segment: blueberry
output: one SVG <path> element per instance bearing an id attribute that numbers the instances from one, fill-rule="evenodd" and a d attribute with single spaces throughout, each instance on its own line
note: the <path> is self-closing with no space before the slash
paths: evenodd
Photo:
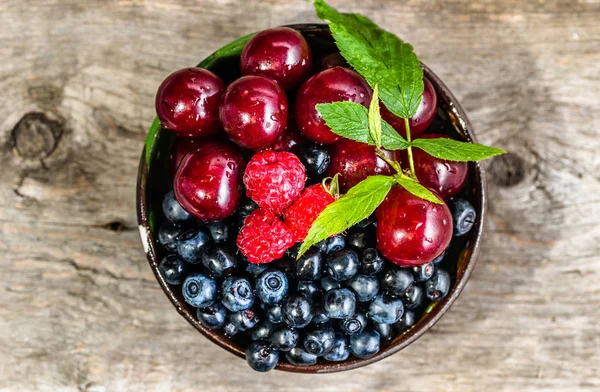
<path id="1" fill-rule="evenodd" d="M 371 230 L 357 229 L 353 229 L 347 236 L 345 240 L 347 246 L 353 249 L 358 252 L 362 252 L 372 244 L 375 242 L 374 234 Z"/>
<path id="2" fill-rule="evenodd" d="M 356 298 L 354 293 L 350 290 L 346 288 L 339 289 L 334 289 L 327 292 L 323 300 L 323 309 L 330 318 L 337 319 L 344 319 L 354 315 L 356 307 Z"/>
<path id="3" fill-rule="evenodd" d="M 185 263 L 178 255 L 172 254 L 168 255 L 161 260 L 158 268 L 160 273 L 163 278 L 168 284 L 175 285 L 180 285 L 189 271 L 189 264 Z"/>
<path id="4" fill-rule="evenodd" d="M 367 315 L 372 320 L 377 323 L 392 324 L 402 317 L 404 310 L 404 306 L 402 300 L 385 295 L 380 294 L 370 303 Z"/>
<path id="5" fill-rule="evenodd" d="M 250 308 L 242 311 L 234 312 L 229 315 L 229 321 L 241 331 L 244 331 L 252 329 L 261 321 L 258 315 L 254 310 Z"/>
<path id="6" fill-rule="evenodd" d="M 359 302 L 367 302 L 372 300 L 377 294 L 379 290 L 379 284 L 378 279 L 374 276 L 369 276 L 360 274 L 356 275 L 347 282 L 348 287 L 352 289 L 356 293 L 356 297 Z"/>
<path id="7" fill-rule="evenodd" d="M 217 292 L 216 282 L 212 279 L 204 275 L 196 273 L 189 276 L 184 281 L 182 289 L 183 296 L 186 302 L 192 306 L 199 308 L 203 308 L 212 305 L 215 300 Z"/>
<path id="8" fill-rule="evenodd" d="M 471 203 L 463 199 L 453 199 L 449 206 L 452 212 L 453 222 L 453 236 L 461 236 L 467 234 L 471 230 L 475 223 L 477 214 Z"/>
<path id="9" fill-rule="evenodd" d="M 282 328 L 274 331 L 271 335 L 269 341 L 275 348 L 281 351 L 289 351 L 298 345 L 299 337 L 299 333 L 296 329 L 288 328 Z"/>
<path id="10" fill-rule="evenodd" d="M 327 322 L 331 320 L 330 319 L 326 312 L 319 306 L 314 309 L 314 315 L 312 321 L 313 323 L 318 324 L 322 324 Z"/>
<path id="11" fill-rule="evenodd" d="M 300 150 L 298 157 L 305 167 L 307 173 L 309 177 L 315 178 L 320 177 L 324 174 L 328 167 L 330 162 L 330 155 L 328 151 L 322 148 L 315 146 L 308 146 Z"/>
<path id="12" fill-rule="evenodd" d="M 389 342 L 393 339 L 394 335 L 394 329 L 392 325 L 391 324 L 387 324 L 375 323 L 374 327 L 375 329 L 379 334 L 380 335 L 380 339 L 385 342 Z"/>
<path id="13" fill-rule="evenodd" d="M 280 302 L 284 298 L 288 291 L 288 280 L 286 276 L 283 272 L 276 270 L 267 270 L 259 275 L 255 282 L 256 288 L 256 295 L 264 304 L 275 304 Z"/>
<path id="14" fill-rule="evenodd" d="M 444 259 L 448 251 L 448 249 L 446 249 L 441 255 L 435 258 L 432 262 L 435 265 L 440 264 Z"/>
<path id="15" fill-rule="evenodd" d="M 364 229 L 369 227 L 375 223 L 376 221 L 375 216 L 373 215 L 367 218 L 366 218 L 358 223 L 354 226 L 355 228 Z"/>
<path id="16" fill-rule="evenodd" d="M 215 277 L 222 277 L 231 273 L 236 266 L 236 260 L 233 253 L 230 248 L 222 244 L 217 244 L 205 247 L 201 255 L 201 263 L 209 273 L 211 275 Z"/>
<path id="17" fill-rule="evenodd" d="M 321 252 L 316 248 L 311 248 L 301 257 L 295 262 L 294 274 L 297 280 L 302 281 L 312 281 L 320 279 L 323 271 L 323 264 L 322 260 L 323 258 Z"/>
<path id="18" fill-rule="evenodd" d="M 265 304 L 260 305 L 263 309 L 268 320 L 273 324 L 279 324 L 284 322 L 281 304 L 275 304 L 271 305 Z"/>
<path id="19" fill-rule="evenodd" d="M 315 245 L 316 247 L 320 249 L 323 253 L 328 254 L 342 250 L 345 246 L 345 241 L 344 237 L 340 234 L 330 237 L 325 240 L 323 240 Z"/>
<path id="20" fill-rule="evenodd" d="M 323 296 L 323 292 L 320 286 L 315 282 L 298 282 L 297 288 L 297 292 L 304 294 L 311 299 L 313 303 L 321 300 Z"/>
<path id="21" fill-rule="evenodd" d="M 214 242 L 219 243 L 227 242 L 229 238 L 229 226 L 228 222 L 224 221 L 220 221 L 216 222 L 211 222 L 206 225 Z"/>
<path id="22" fill-rule="evenodd" d="M 162 245 L 164 249 L 170 252 L 175 252 L 177 248 L 177 239 L 179 235 L 183 232 L 182 228 L 173 224 L 169 222 L 164 222 L 159 229 L 158 234 L 158 242 Z"/>
<path id="23" fill-rule="evenodd" d="M 425 282 L 425 289 L 427 298 L 433 301 L 441 300 L 447 295 L 450 289 L 451 284 L 451 280 L 450 275 L 446 271 L 441 269 L 437 269 L 434 274 L 429 280 Z"/>
<path id="24" fill-rule="evenodd" d="M 316 364 L 317 360 L 317 356 L 309 353 L 302 349 L 297 347 L 291 350 L 285 354 L 287 361 L 291 364 L 298 366 L 307 366 Z"/>
<path id="25" fill-rule="evenodd" d="M 334 289 L 341 288 L 341 283 L 329 276 L 328 276 L 321 278 L 321 286 L 325 292 Z"/>
<path id="26" fill-rule="evenodd" d="M 293 258 L 285 256 L 281 258 L 274 261 L 270 263 L 270 268 L 276 269 L 285 273 L 288 275 L 292 276 L 294 275 L 295 261 Z"/>
<path id="27" fill-rule="evenodd" d="M 348 343 L 348 339 L 339 332 L 335 334 L 335 338 L 333 346 L 331 350 L 325 356 L 324 354 L 324 359 L 337 362 L 344 361 L 350 356 L 350 348 Z"/>
<path id="28" fill-rule="evenodd" d="M 414 285 L 407 290 L 403 296 L 403 302 L 406 309 L 414 309 L 420 306 L 423 302 L 424 296 L 424 292 L 423 288 L 419 285 Z"/>
<path id="29" fill-rule="evenodd" d="M 435 268 L 434 264 L 435 263 L 431 262 L 429 263 L 412 267 L 412 270 L 414 278 L 416 282 L 422 282 L 427 280 L 433 275 Z"/>
<path id="30" fill-rule="evenodd" d="M 413 310 L 406 310 L 403 315 L 394 325 L 396 327 L 400 329 L 400 330 L 404 330 L 409 328 L 413 326 L 416 322 L 416 316 Z"/>
<path id="31" fill-rule="evenodd" d="M 269 268 L 269 264 L 256 264 L 248 262 L 247 258 L 242 254 L 238 253 L 236 257 L 238 265 L 245 265 L 245 271 L 249 274 L 256 278 L 258 276 Z"/>
<path id="32" fill-rule="evenodd" d="M 350 336 L 350 347 L 351 351 L 356 357 L 363 358 L 367 358 L 371 357 L 376 354 L 379 350 L 380 346 L 380 337 L 379 333 L 375 331 L 370 329 L 365 329 L 362 333 Z"/>
<path id="33" fill-rule="evenodd" d="M 295 260 L 296 260 L 298 253 L 302 245 L 302 242 L 297 242 L 290 248 L 286 251 L 286 254 Z"/>
<path id="34" fill-rule="evenodd" d="M 167 219 L 174 223 L 182 223 L 187 221 L 192 217 L 180 204 L 176 199 L 173 191 L 166 194 L 162 202 L 162 209 L 164 214 Z"/>
<path id="35" fill-rule="evenodd" d="M 235 325 L 230 322 L 226 322 L 222 329 L 225 334 L 232 337 L 240 333 L 241 332 Z"/>
<path id="36" fill-rule="evenodd" d="M 241 203 L 242 204 L 238 207 L 237 218 L 237 223 L 239 227 L 242 227 L 247 216 L 249 216 L 258 206 L 253 200 L 249 199 L 248 199 Z"/>
<path id="37" fill-rule="evenodd" d="M 256 341 L 248 345 L 246 349 L 246 358 L 247 362 L 252 369 L 259 372 L 266 372 L 272 370 L 277 365 L 279 358 L 279 352 L 268 344 L 264 342 Z"/>
<path id="38" fill-rule="evenodd" d="M 251 330 L 250 336 L 252 341 L 261 340 L 268 340 L 272 333 L 274 328 L 272 324 L 267 319 L 261 323 L 255 328 Z"/>
<path id="39" fill-rule="evenodd" d="M 335 333 L 332 327 L 328 325 L 320 325 L 307 332 L 303 340 L 303 348 L 309 353 L 318 356 L 322 356 L 328 353 L 333 347 L 335 339 Z"/>
<path id="40" fill-rule="evenodd" d="M 367 275 L 375 275 L 383 269 L 385 261 L 377 249 L 373 248 L 367 248 L 363 253 L 360 269 L 361 273 Z"/>
<path id="41" fill-rule="evenodd" d="M 309 298 L 302 294 L 297 295 L 293 295 L 286 298 L 283 303 L 282 311 L 284 320 L 290 327 L 297 328 L 302 328 L 308 325 L 311 321 L 314 315 L 312 308 L 312 302 Z"/>
<path id="42" fill-rule="evenodd" d="M 250 283 L 247 279 L 243 278 L 230 276 L 223 280 L 221 287 L 221 300 L 224 306 L 230 311 L 235 312 L 250 308 L 254 302 L 254 297 Z"/>
<path id="43" fill-rule="evenodd" d="M 215 302 L 213 305 L 203 308 L 198 308 L 196 314 L 199 321 L 206 327 L 210 329 L 221 329 L 225 324 L 227 315 L 227 311 L 219 302 Z"/>
<path id="44" fill-rule="evenodd" d="M 356 274 L 360 265 L 358 256 L 355 251 L 348 249 L 342 249 L 342 250 L 332 253 L 327 257 L 326 264 L 329 275 L 336 280 L 343 281 L 350 279 Z"/>
<path id="45" fill-rule="evenodd" d="M 192 264 L 199 264 L 202 252 L 210 241 L 209 237 L 203 230 L 193 229 L 185 232 L 180 235 L 177 240 L 177 252 L 181 257 L 185 261 Z"/>
<path id="46" fill-rule="evenodd" d="M 413 285 L 414 281 L 413 275 L 409 271 L 405 269 L 398 269 L 394 268 L 388 270 L 384 272 L 382 279 L 382 287 L 385 292 L 390 295 L 400 297 Z"/>
<path id="47" fill-rule="evenodd" d="M 352 316 L 348 318 L 341 321 L 340 326 L 341 331 L 348 335 L 359 333 L 363 331 L 367 325 L 367 320 L 366 316 L 362 313 L 357 312 Z"/>

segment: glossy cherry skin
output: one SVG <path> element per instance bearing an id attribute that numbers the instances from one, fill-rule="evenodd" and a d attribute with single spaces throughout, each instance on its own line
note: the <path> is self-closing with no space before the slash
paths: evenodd
<path id="1" fill-rule="evenodd" d="M 339 52 L 333 52 L 321 58 L 320 61 L 319 67 L 321 71 L 339 66 L 348 68 L 349 66 L 346 61 Z"/>
<path id="2" fill-rule="evenodd" d="M 231 140 L 242 147 L 253 150 L 257 150 L 271 146 L 282 134 L 286 128 L 288 113 L 288 102 L 284 91 L 277 82 L 269 78 L 261 76 L 245 76 L 238 79 L 229 85 L 224 93 L 220 111 L 220 118 L 225 131 Z"/>
<path id="3" fill-rule="evenodd" d="M 295 114 L 298 127 L 306 137 L 314 142 L 325 144 L 331 144 L 337 142 L 341 137 L 333 133 L 327 125 L 315 107 L 318 103 L 328 103 L 340 101 L 349 101 L 361 104 L 368 108 L 373 93 L 368 84 L 360 75 L 353 71 L 342 67 L 335 67 L 321 72 L 311 77 L 300 89 L 297 95 L 295 107 Z"/>
<path id="4" fill-rule="evenodd" d="M 241 69 L 243 75 L 261 75 L 274 79 L 285 89 L 297 87 L 309 77 L 312 66 L 312 56 L 310 48 L 303 36 L 295 30 L 285 27 L 278 27 L 265 30 L 256 34 L 245 45 L 241 54 Z"/>
<path id="5" fill-rule="evenodd" d="M 394 263 L 403 267 L 416 266 L 428 263 L 444 252 L 449 244 L 452 237 L 452 218 L 450 210 L 446 204 L 435 204 L 417 197 L 413 195 L 400 186 L 394 186 L 384 201 L 376 210 L 378 221 L 376 232 L 377 242 L 377 247 L 385 258 Z"/>
<path id="6" fill-rule="evenodd" d="M 187 68 L 175 72 L 166 78 L 158 89 L 155 104 L 158 117 L 163 127 L 183 136 L 192 136 L 196 137 L 212 135 L 218 132 L 221 127 L 219 119 L 219 106 L 225 86 L 222 80 L 209 70 L 198 68 Z"/>
<path id="7" fill-rule="evenodd" d="M 392 174 L 393 170 L 384 160 L 377 156 L 375 148 L 376 147 L 344 138 L 339 141 L 328 148 L 331 157 L 330 163 L 327 169 L 326 176 L 333 177 L 336 173 L 340 173 L 339 183 L 343 193 L 371 175 L 380 174 L 387 175 Z M 395 152 L 384 150 L 385 155 L 393 160 L 397 160 L 399 154 Z"/>
<path id="8" fill-rule="evenodd" d="M 435 117 L 437 105 L 437 95 L 433 86 L 429 80 L 425 77 L 423 78 L 424 86 L 424 91 L 422 96 L 422 100 L 414 116 L 409 119 L 410 130 L 412 139 L 421 134 L 427 129 Z M 406 138 L 405 124 L 404 119 L 398 117 L 393 114 L 381 103 L 380 106 L 381 117 L 387 122 L 399 133 Z"/>
<path id="9" fill-rule="evenodd" d="M 444 200 L 448 200 L 458 194 L 462 189 L 466 183 L 468 171 L 468 162 L 462 162 L 448 161 L 436 158 L 417 148 L 413 148 L 413 156 L 415 167 L 415 174 L 422 185 L 438 193 Z M 448 138 L 448 136 L 441 134 L 425 134 L 418 138 Z M 405 158 L 402 165 L 404 168 L 408 168 L 408 162 Z"/>
<path id="10" fill-rule="evenodd" d="M 226 218 L 233 214 L 239 205 L 241 195 L 238 189 L 241 187 L 245 163 L 241 152 L 237 146 L 227 142 L 209 142 L 185 156 L 177 170 L 173 184 L 176 197 L 185 210 L 199 219 L 205 221 L 218 221 Z"/>
<path id="11" fill-rule="evenodd" d="M 286 151 L 296 153 L 299 149 L 301 147 L 308 144 L 308 140 L 304 136 L 298 129 L 296 123 L 291 119 L 289 119 L 287 128 L 284 132 L 276 141 L 271 147 L 276 151 Z"/>
<path id="12" fill-rule="evenodd" d="M 201 147 L 206 141 L 202 138 L 196 138 L 188 137 L 180 138 L 178 137 L 174 142 L 173 146 L 169 160 L 169 173 L 171 174 L 171 178 L 173 178 L 179 165 L 185 156 L 191 152 Z"/>

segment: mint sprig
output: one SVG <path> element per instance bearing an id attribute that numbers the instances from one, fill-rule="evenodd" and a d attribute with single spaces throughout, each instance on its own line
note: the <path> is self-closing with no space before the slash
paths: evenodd
<path id="1" fill-rule="evenodd" d="M 382 119 L 380 113 L 379 100 L 378 89 L 378 85 L 376 84 L 373 89 L 372 98 L 369 108 L 368 113 L 368 117 L 369 131 L 371 138 L 374 142 L 375 146 L 378 148 L 382 148 Z"/>
<path id="2" fill-rule="evenodd" d="M 506 153 L 507 151 L 479 144 L 458 141 L 446 138 L 423 138 L 412 141 L 412 146 L 420 149 L 437 158 L 452 161 L 458 161 L 462 162 L 473 161 L 477 161 Z"/>
<path id="3" fill-rule="evenodd" d="M 398 175 L 394 176 L 396 183 L 400 185 L 410 193 L 417 197 L 431 202 L 437 204 L 443 204 L 443 202 L 432 192 L 414 179 L 410 177 L 403 174 Z"/>

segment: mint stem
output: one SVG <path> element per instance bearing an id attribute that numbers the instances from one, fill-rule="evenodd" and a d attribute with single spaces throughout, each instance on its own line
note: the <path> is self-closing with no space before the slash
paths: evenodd
<path id="1" fill-rule="evenodd" d="M 387 157 L 379 147 L 376 147 L 376 152 L 378 156 L 382 159 L 389 165 L 398 173 L 402 173 L 402 170 L 398 162 L 391 159 Z"/>
<path id="2" fill-rule="evenodd" d="M 409 163 L 411 176 L 415 179 L 417 179 L 416 178 L 412 148 L 411 137 L 409 120 L 408 118 L 404 118 L 405 125 L 406 137 L 408 144 L 407 152 L 408 154 Z"/>

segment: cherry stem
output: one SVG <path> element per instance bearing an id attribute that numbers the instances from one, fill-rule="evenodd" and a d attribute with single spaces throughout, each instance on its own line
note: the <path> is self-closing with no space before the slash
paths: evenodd
<path id="1" fill-rule="evenodd" d="M 337 173 L 332 177 L 334 178 L 328 177 L 327 177 L 323 179 L 321 184 L 326 191 L 337 200 L 338 199 L 340 195 L 339 180 L 339 173 Z"/>
<path id="2" fill-rule="evenodd" d="M 379 147 L 376 147 L 376 152 L 378 156 L 382 159 L 389 165 L 398 173 L 402 173 L 402 170 L 398 162 L 391 159 L 387 157 Z"/>
<path id="3" fill-rule="evenodd" d="M 416 178 L 412 148 L 411 137 L 409 120 L 408 118 L 404 118 L 405 125 L 406 137 L 408 144 L 407 152 L 408 154 L 409 163 L 411 176 L 416 179 Z"/>

